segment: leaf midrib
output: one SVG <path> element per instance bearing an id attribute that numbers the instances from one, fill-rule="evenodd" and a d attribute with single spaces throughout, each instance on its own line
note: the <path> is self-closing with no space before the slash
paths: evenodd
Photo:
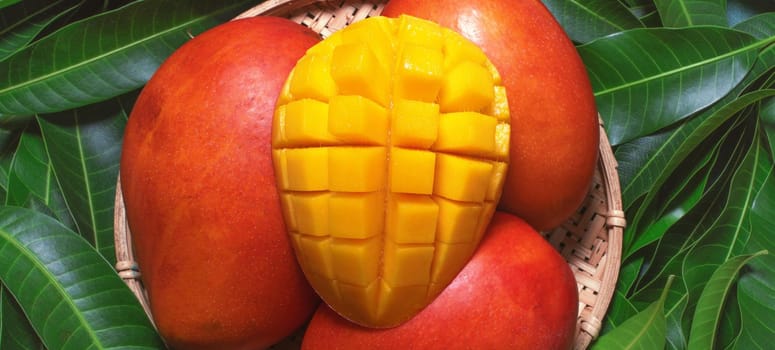
<path id="1" fill-rule="evenodd" d="M 6 242 L 10 243 L 19 253 L 30 261 L 37 270 L 42 272 L 50 284 L 52 284 L 62 298 L 61 298 L 73 312 L 76 318 L 83 327 L 88 335 L 89 338 L 92 339 L 92 344 L 99 344 L 101 343 L 94 330 L 89 325 L 89 324 L 75 304 L 71 299 L 66 297 L 68 294 L 61 285 L 57 279 L 50 274 L 48 268 L 40 262 L 32 252 L 25 246 L 19 243 L 10 232 L 0 229 L 0 237 Z M 50 240 L 52 236 L 44 238 Z M 41 340 L 45 343 L 44 339 Z"/>
<path id="2" fill-rule="evenodd" d="M 197 17 L 192 20 L 184 22 L 178 25 L 162 31 L 157 32 L 138 41 L 134 41 L 130 44 L 121 46 L 80 62 L 38 77 L 23 82 L 18 84 L 9 86 L 0 90 L 0 95 L 26 88 L 49 79 L 58 77 L 74 70 L 78 69 L 105 58 L 122 52 L 130 48 L 140 46 L 156 38 L 168 35 L 193 24 L 220 13 L 230 10 L 238 5 L 230 7 L 226 7 L 218 11 L 211 13 L 209 16 Z"/>
<path id="3" fill-rule="evenodd" d="M 597 97 L 603 95 L 630 88 L 634 86 L 644 84 L 651 81 L 657 80 L 679 73 L 703 66 L 704 65 L 718 62 L 756 48 L 761 46 L 765 46 L 771 42 L 775 42 L 775 37 L 768 40 L 757 41 L 745 46 L 711 58 L 662 72 L 658 74 L 645 77 L 637 80 L 614 86 L 614 87 L 598 91 L 593 94 Z"/>
<path id="4" fill-rule="evenodd" d="M 83 180 L 87 198 L 88 198 L 87 202 L 89 210 L 89 217 L 94 237 L 94 244 L 98 249 L 102 249 L 102 244 L 100 240 L 101 236 L 98 232 L 97 221 L 95 213 L 95 208 L 92 195 L 92 185 L 90 180 L 85 158 L 86 158 L 83 145 L 81 134 L 79 116 L 77 111 L 74 111 L 75 133 L 77 148 L 78 150 L 80 167 L 83 175 Z"/>

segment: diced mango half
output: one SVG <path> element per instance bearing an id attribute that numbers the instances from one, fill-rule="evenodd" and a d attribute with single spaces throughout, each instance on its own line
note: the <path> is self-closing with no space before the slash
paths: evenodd
<path id="1" fill-rule="evenodd" d="M 290 73 L 277 102 L 272 137 L 274 167 L 289 238 L 306 277 L 325 302 L 348 319 L 368 327 L 392 327 L 406 321 L 431 302 L 467 263 L 482 237 L 499 200 L 508 165 L 510 131 L 508 101 L 498 72 L 478 46 L 450 30 L 414 17 L 404 16 L 396 19 L 380 17 L 365 19 L 337 32 L 309 50 Z"/>

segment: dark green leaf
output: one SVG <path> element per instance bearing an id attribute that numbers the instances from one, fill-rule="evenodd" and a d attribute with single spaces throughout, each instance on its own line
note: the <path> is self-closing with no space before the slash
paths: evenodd
<path id="1" fill-rule="evenodd" d="M 19 141 L 9 169 L 8 180 L 8 191 L 5 204 L 15 206 L 41 209 L 42 213 L 49 214 L 70 228 L 73 228 L 73 220 L 70 212 L 63 198 L 61 189 L 55 178 L 50 159 L 46 152 L 44 142 L 37 128 L 29 127 L 24 132 Z"/>
<path id="2" fill-rule="evenodd" d="M 21 1 L 22 0 L 0 0 L 0 9 L 13 5 Z"/>
<path id="3" fill-rule="evenodd" d="M 749 93 L 721 107 L 705 118 L 693 118 L 684 123 L 676 129 L 648 154 L 646 164 L 636 171 L 634 176 L 623 186 L 622 197 L 625 204 L 633 202 L 636 196 L 646 193 L 645 203 L 650 203 L 658 191 L 649 191 L 649 189 L 660 187 L 668 177 L 702 141 L 706 140 L 716 129 L 745 108 L 767 97 L 775 96 L 775 90 L 762 90 Z M 617 151 L 617 156 L 628 160 L 635 158 Z M 632 233 L 627 233 L 625 241 L 632 242 Z M 629 166 L 627 162 L 620 161 L 620 168 Z M 626 254 L 631 253 L 629 245 L 625 250 Z"/>
<path id="4" fill-rule="evenodd" d="M 592 349 L 619 349 L 623 350 L 636 349 L 664 349 L 666 325 L 664 307 L 665 298 L 672 282 L 672 277 L 668 282 L 664 292 L 660 298 L 645 309 L 629 319 L 613 330 L 600 338 L 592 345 Z"/>
<path id="5" fill-rule="evenodd" d="M 771 166 L 763 186 L 757 195 L 751 208 L 751 236 L 745 248 L 746 252 L 753 252 L 766 249 L 771 253 L 751 261 L 749 265 L 750 271 L 744 272 L 738 284 L 738 301 L 740 305 L 742 327 L 735 349 L 765 349 L 771 347 L 773 330 L 775 326 L 775 257 L 772 253 L 775 249 L 775 186 L 775 172 Z"/>
<path id="6" fill-rule="evenodd" d="M 748 34 L 728 29 L 713 27 L 697 27 L 681 29 L 651 28 L 632 30 L 606 37 L 581 46 L 578 49 L 587 67 L 595 93 L 598 108 L 605 123 L 609 139 L 615 145 L 649 134 L 685 118 L 707 107 L 729 93 L 746 75 L 756 59 L 758 49 L 766 42 L 758 42 Z"/>
<path id="7" fill-rule="evenodd" d="M 61 111 L 107 99 L 138 88 L 148 80 L 162 61 L 175 49 L 194 35 L 227 20 L 246 7 L 252 1 L 238 0 L 218 2 L 189 0 L 185 1 L 166 1 L 141 1 L 68 25 L 11 56 L 0 64 L 0 117 L 4 115 L 47 113 Z"/>
<path id="8" fill-rule="evenodd" d="M 751 133 L 750 123 L 745 123 L 745 117 L 739 120 L 732 120 L 726 124 L 724 133 L 711 135 L 719 138 L 720 145 L 713 150 L 716 161 L 711 164 L 710 176 L 705 197 L 688 213 L 669 229 L 657 243 L 638 253 L 639 255 L 646 254 L 650 256 L 632 297 L 638 300 L 654 300 L 661 294 L 661 286 L 669 275 L 681 275 L 683 280 L 687 278 L 683 275 L 684 261 L 688 252 L 696 246 L 696 242 L 703 236 L 707 236 L 707 232 L 712 229 L 726 208 L 730 180 L 742 161 L 745 150 L 750 147 Z M 671 307 L 674 300 L 670 299 L 667 306 Z M 687 294 L 684 287 L 682 293 Z M 676 285 L 675 289 L 684 283 Z"/>
<path id="9" fill-rule="evenodd" d="M 62 16 L 68 14 L 80 5 L 67 0 L 47 1 L 36 0 L 32 1 L 28 0 L 0 12 L 0 61 L 21 49 L 29 43 L 51 23 Z"/>
<path id="10" fill-rule="evenodd" d="M 26 209 L 11 207 L 0 207 L 0 278 L 19 303 L 43 341 L 47 348 L 67 350 L 100 349 L 161 349 L 163 344 L 135 297 L 109 264 L 85 240 L 47 216 Z"/>
<path id="11" fill-rule="evenodd" d="M 754 16 L 736 25 L 734 28 L 750 34 L 756 38 L 762 40 L 769 38 L 775 35 L 775 11 Z"/>
<path id="12" fill-rule="evenodd" d="M 686 27 L 703 25 L 728 26 L 726 14 L 726 0 L 654 0 L 665 27 Z"/>
<path id="13" fill-rule="evenodd" d="M 728 260 L 716 269 L 703 289 L 696 306 L 689 337 L 688 350 L 696 350 L 716 348 L 714 344 L 717 338 L 716 332 L 721 322 L 722 310 L 727 299 L 728 293 L 731 288 L 737 276 L 739 270 L 753 258 L 767 253 L 765 251 L 761 251 L 753 254 L 737 256 Z"/>
<path id="14" fill-rule="evenodd" d="M 75 219 L 78 232 L 94 245 L 101 254 L 109 261 L 115 261 L 113 226 L 113 215 L 116 183 L 121 151 L 123 132 L 127 117 L 125 106 L 116 98 L 104 102 L 69 111 L 38 118 L 44 141 L 57 179 L 63 191 L 65 200 Z"/>
<path id="15" fill-rule="evenodd" d="M 730 93 L 707 110 L 687 121 L 682 122 L 678 127 L 631 141 L 616 148 L 616 157 L 619 163 L 619 172 L 622 189 L 622 197 L 625 208 L 631 206 L 635 199 L 648 192 L 654 187 L 658 187 L 662 179 L 669 175 L 676 164 L 681 162 L 696 145 L 707 137 L 721 120 L 732 115 L 728 114 L 745 106 L 738 99 L 745 91 L 766 88 L 770 85 L 757 86 L 756 83 L 767 76 L 771 76 L 775 60 L 775 46 L 771 46 L 761 52 L 749 75 Z M 755 100 L 755 95 L 767 93 L 756 93 L 745 98 Z M 693 133 L 692 139 L 684 140 L 689 133 Z M 657 185 L 653 183 L 657 178 Z"/>
<path id="16" fill-rule="evenodd" d="M 618 289 L 616 289 L 613 296 L 608 310 L 606 314 L 605 323 L 600 335 L 602 336 L 615 329 L 625 321 L 639 312 L 639 311 L 629 300 L 627 296 Z"/>
<path id="17" fill-rule="evenodd" d="M 707 165 L 713 158 L 709 152 L 705 157 L 700 157 L 700 162 L 691 166 L 686 166 L 691 173 L 686 174 L 678 170 L 675 177 L 683 177 L 676 181 L 667 180 L 664 188 L 654 189 L 661 193 L 665 192 L 667 198 L 657 198 L 653 203 L 663 208 L 643 207 L 647 209 L 638 211 L 641 215 L 648 214 L 653 214 L 657 217 L 644 221 L 642 216 L 636 216 L 638 221 L 633 220 L 631 227 L 638 228 L 638 233 L 634 238 L 634 242 L 628 246 L 627 255 L 635 252 L 649 244 L 660 239 L 668 229 L 695 207 L 704 196 L 709 178 L 709 173 Z"/>
<path id="18" fill-rule="evenodd" d="M 756 195 L 763 186 L 766 178 L 772 170 L 772 164 L 760 142 L 753 142 L 746 151 L 746 155 L 743 161 L 735 172 L 730 184 L 729 192 L 722 211 L 709 230 L 695 240 L 695 245 L 687 255 L 684 261 L 683 273 L 689 297 L 686 316 L 687 323 L 695 315 L 701 295 L 708 288 L 708 284 L 717 268 L 736 256 L 742 254 L 751 234 L 751 206 Z M 698 345 L 709 340 L 701 337 L 698 341 Z M 758 139 L 758 129 L 755 129 L 753 139 Z M 715 332 L 712 337 L 711 342 L 715 339 Z M 696 315 L 693 320 L 697 321 Z M 754 119 L 752 124 L 756 124 Z"/>
<path id="19" fill-rule="evenodd" d="M 44 349 L 41 341 L 30 324 L 29 320 L 27 319 L 22 310 L 7 290 L 0 286 L 0 308 L 3 312 L 0 312 L 2 327 L 0 337 L 0 349 L 29 350 L 39 350 Z"/>
<path id="20" fill-rule="evenodd" d="M 625 7 L 617 1 L 597 0 L 541 0 L 552 13 L 572 40 L 579 43 L 585 43 L 598 38 L 628 29 L 643 27 L 642 23 Z"/>

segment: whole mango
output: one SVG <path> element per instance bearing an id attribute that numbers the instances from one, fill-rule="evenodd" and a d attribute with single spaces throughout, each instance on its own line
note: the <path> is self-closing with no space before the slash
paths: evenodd
<path id="1" fill-rule="evenodd" d="M 178 349 L 254 349 L 266 347 L 284 338 L 306 322 L 319 301 L 300 270 L 286 233 L 271 158 L 271 130 L 274 105 L 288 73 L 307 48 L 320 41 L 318 34 L 289 20 L 272 17 L 257 17 L 225 23 L 196 36 L 173 53 L 161 66 L 142 91 L 131 113 L 125 132 L 120 176 L 132 241 L 156 325 L 169 346 Z"/>

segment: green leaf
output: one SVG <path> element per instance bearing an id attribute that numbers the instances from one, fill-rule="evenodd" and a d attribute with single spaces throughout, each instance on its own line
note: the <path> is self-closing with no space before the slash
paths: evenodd
<path id="1" fill-rule="evenodd" d="M 181 1 L 141 1 L 68 25 L 11 56 L 0 64 L 0 115 L 20 115 L 57 112 L 104 100 L 141 87 L 150 77 L 163 60 L 190 37 L 227 20 L 254 2 L 242 0 L 216 2 L 191 0 Z"/>
<path id="2" fill-rule="evenodd" d="M 704 288 L 698 300 L 692 323 L 688 346 L 688 350 L 703 349 L 713 349 L 716 338 L 716 332 L 719 326 L 722 310 L 726 301 L 729 290 L 731 289 L 739 270 L 753 258 L 767 253 L 767 251 L 761 251 L 753 254 L 737 256 L 728 260 L 717 268 Z"/>
<path id="3" fill-rule="evenodd" d="M 755 61 L 759 48 L 767 42 L 758 42 L 750 35 L 729 29 L 713 27 L 694 27 L 682 29 L 650 28 L 632 30 L 606 37 L 578 47 L 579 51 L 587 67 L 594 90 L 599 111 L 606 125 L 606 130 L 612 144 L 616 145 L 652 133 L 687 117 L 709 106 L 729 93 L 746 75 Z"/>
<path id="4" fill-rule="evenodd" d="M 669 198 L 655 198 L 654 203 L 665 208 L 641 207 L 645 210 L 639 210 L 638 213 L 655 214 L 656 217 L 646 221 L 641 217 L 636 216 L 638 221 L 633 220 L 631 226 L 638 230 L 632 244 L 628 245 L 627 254 L 631 254 L 661 238 L 665 232 L 695 207 L 704 196 L 709 179 L 708 162 L 713 161 L 709 153 L 706 157 L 700 157 L 700 162 L 693 167 L 687 166 L 691 173 L 687 174 L 678 171 L 674 176 L 678 177 L 683 176 L 683 180 L 673 181 L 667 180 L 664 188 L 654 189 L 662 193 L 667 193 Z"/>
<path id="5" fill-rule="evenodd" d="M 47 348 L 67 350 L 100 349 L 163 349 L 163 344 L 135 297 L 111 267 L 85 240 L 47 216 L 26 209 L 13 207 L 0 207 L 0 278 L 19 303 L 43 341 Z"/>
<path id="6" fill-rule="evenodd" d="M 118 99 L 112 99 L 107 101 L 77 109 L 38 118 L 46 149 L 66 202 L 75 220 L 77 231 L 91 243 L 109 261 L 114 262 L 115 258 L 113 229 L 115 190 L 120 158 L 124 127 L 126 123 L 128 106 Z"/>
<path id="7" fill-rule="evenodd" d="M 746 20 L 736 25 L 734 28 L 741 31 L 748 33 L 758 39 L 764 40 L 775 35 L 775 12 L 770 12 L 757 15 Z"/>
<path id="8" fill-rule="evenodd" d="M 672 282 L 672 278 L 670 278 L 667 283 L 661 297 L 644 310 L 632 317 L 610 332 L 600 338 L 593 344 L 591 349 L 618 349 L 622 350 L 639 349 L 649 350 L 652 349 L 662 349 L 665 345 L 665 337 L 666 325 L 664 309 L 664 304 L 666 296 Z"/>
<path id="9" fill-rule="evenodd" d="M 643 25 L 627 8 L 617 1 L 597 0 L 541 0 L 552 13 L 572 40 L 579 43 L 585 43 L 598 38 L 628 29 L 643 27 Z"/>
<path id="10" fill-rule="evenodd" d="M 38 129 L 34 127 L 28 127 L 23 133 L 19 141 L 9 169 L 8 180 L 8 191 L 5 205 L 19 206 L 31 208 L 40 204 L 45 214 L 49 214 L 70 228 L 74 228 L 71 214 L 64 200 L 61 189 L 56 181 L 50 160 L 46 152 L 44 143 Z"/>
<path id="11" fill-rule="evenodd" d="M 727 26 L 728 24 L 726 13 L 726 0 L 654 0 L 665 27 L 686 27 L 704 25 Z"/>
<path id="12" fill-rule="evenodd" d="M 750 261 L 749 270 L 742 274 L 738 283 L 738 300 L 741 312 L 741 322 L 744 326 L 736 343 L 736 349 L 765 349 L 772 346 L 772 334 L 775 334 L 775 255 L 769 254 Z M 771 167 L 763 186 L 757 195 L 751 208 L 751 236 L 745 248 L 745 252 L 753 252 L 765 249 L 771 252 L 775 249 L 775 195 L 775 172 Z"/>
<path id="13" fill-rule="evenodd" d="M 702 293 L 708 288 L 708 284 L 717 268 L 734 257 L 743 253 L 751 234 L 751 206 L 756 195 L 762 187 L 768 174 L 772 171 L 772 164 L 760 142 L 753 142 L 745 151 L 745 158 L 736 171 L 730 183 L 729 192 L 722 211 L 709 230 L 695 240 L 695 245 L 687 255 L 684 261 L 683 274 L 689 297 L 686 317 L 687 321 L 692 319 Z M 758 141 L 758 128 L 750 127 L 755 130 L 753 138 Z M 756 125 L 755 119 L 750 123 Z"/>
<path id="14" fill-rule="evenodd" d="M 0 309 L 2 309 L 0 322 L 2 325 L 0 333 L 0 349 L 31 350 L 36 350 L 45 349 L 41 341 L 30 324 L 23 311 L 6 289 L 0 286 Z"/>
<path id="15" fill-rule="evenodd" d="M 749 127 L 750 123 L 744 123 L 746 118 L 741 118 L 742 124 L 736 120 L 728 122 L 723 134 L 721 134 L 718 147 L 714 147 L 716 162 L 711 164 L 711 173 L 705 196 L 695 207 L 666 232 L 656 245 L 649 246 L 647 250 L 637 254 L 647 254 L 651 257 L 647 262 L 633 294 L 633 298 L 640 300 L 654 300 L 661 292 L 661 286 L 669 275 L 681 275 L 683 279 L 691 278 L 684 275 L 684 261 L 688 253 L 696 246 L 698 241 L 712 229 L 726 208 L 730 180 L 742 162 L 743 157 L 750 146 L 752 134 Z M 672 308 L 672 300 L 667 304 Z M 676 285 L 675 289 L 684 283 Z"/>
<path id="16" fill-rule="evenodd" d="M 30 1 L 28 0 L 13 7 L 0 12 L 0 47 L 0 61 L 21 49 L 29 43 L 50 24 L 62 16 L 71 12 L 81 4 L 72 5 L 72 1 L 63 0 L 53 1 L 42 1 L 38 0 Z"/>
<path id="17" fill-rule="evenodd" d="M 0 0 L 0 9 L 13 5 L 21 1 L 22 0 Z"/>
<path id="18" fill-rule="evenodd" d="M 770 46 L 760 53 L 749 75 L 725 97 L 700 114 L 686 121 L 679 123 L 677 127 L 631 141 L 617 147 L 615 154 L 619 164 L 619 173 L 622 190 L 622 198 L 625 209 L 630 207 L 638 197 L 651 191 L 653 187 L 658 187 L 674 168 L 687 157 L 689 153 L 726 119 L 732 116 L 735 111 L 745 107 L 747 98 L 753 104 L 759 99 L 766 99 L 766 92 L 754 92 L 758 89 L 766 88 L 770 85 L 758 86 L 756 82 L 771 74 L 775 61 L 775 46 Z M 755 91 L 741 100 L 740 96 L 749 90 Z"/>
<path id="19" fill-rule="evenodd" d="M 624 204 L 633 203 L 636 196 L 647 193 L 642 205 L 650 203 L 656 195 L 657 191 L 648 191 L 652 188 L 659 188 L 673 171 L 705 140 L 716 130 L 728 120 L 747 107 L 767 97 L 775 96 L 775 89 L 755 91 L 742 96 L 725 105 L 720 107 L 708 116 L 703 118 L 693 118 L 684 123 L 667 136 L 661 140 L 661 144 L 649 152 L 646 158 L 646 163 L 632 173 L 630 180 L 623 185 L 622 196 Z M 626 160 L 634 159 L 617 151 L 617 157 L 622 157 L 619 161 L 620 169 L 630 167 Z M 632 233 L 628 231 L 625 237 L 625 242 L 633 242 Z M 628 244 L 625 250 L 625 255 L 632 252 Z"/>

